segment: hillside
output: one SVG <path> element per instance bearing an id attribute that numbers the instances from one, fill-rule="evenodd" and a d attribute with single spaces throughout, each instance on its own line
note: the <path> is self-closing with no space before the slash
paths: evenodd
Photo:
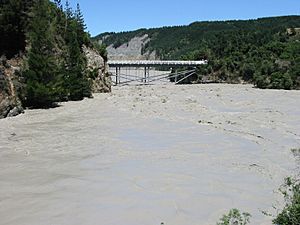
<path id="1" fill-rule="evenodd" d="M 32 0 L 28 1 L 16 0 L 2 0 L 0 7 L 0 52 L 0 118 L 16 115 L 24 110 L 22 107 L 31 108 L 48 108 L 58 106 L 58 102 L 83 100 L 86 97 L 92 97 L 92 92 L 109 92 L 111 87 L 110 78 L 107 72 L 106 59 L 106 51 L 96 44 L 92 43 L 89 34 L 85 32 L 86 26 L 78 3 L 76 10 L 71 8 L 68 2 L 63 6 L 59 0 L 54 1 L 44 0 Z"/>
<path id="2" fill-rule="evenodd" d="M 136 57 L 137 58 L 155 54 L 155 58 L 164 59 L 182 59 L 186 60 L 209 59 L 209 65 L 205 68 L 201 69 L 198 76 L 194 78 L 194 82 L 201 82 L 202 75 L 209 76 L 216 81 L 221 82 L 239 82 L 243 81 L 250 82 L 254 82 L 258 87 L 265 88 L 283 88 L 288 89 L 300 87 L 299 72 L 300 52 L 299 39 L 300 16 L 287 16 L 283 17 L 277 17 L 263 18 L 255 20 L 242 20 L 207 22 L 196 22 L 186 26 L 167 27 L 148 29 L 142 29 L 134 31 L 117 33 L 103 33 L 93 38 L 99 42 L 108 46 L 108 55 L 115 59 L 118 57 L 124 59 L 126 54 L 126 46 L 130 46 L 130 42 L 134 39 L 147 35 L 148 40 L 139 46 L 140 52 Z"/>

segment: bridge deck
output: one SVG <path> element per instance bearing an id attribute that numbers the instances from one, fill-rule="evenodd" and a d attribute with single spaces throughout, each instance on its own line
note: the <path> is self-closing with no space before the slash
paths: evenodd
<path id="1" fill-rule="evenodd" d="M 195 61 L 179 61 L 153 60 L 115 60 L 113 61 L 108 61 L 108 65 L 111 67 L 148 67 L 165 66 L 169 66 L 173 67 L 180 66 L 197 66 L 207 64 L 207 60 Z"/>

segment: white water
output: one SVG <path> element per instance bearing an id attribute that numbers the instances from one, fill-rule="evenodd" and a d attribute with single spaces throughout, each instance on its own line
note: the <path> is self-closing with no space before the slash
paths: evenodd
<path id="1" fill-rule="evenodd" d="M 64 103 L 61 107 L 48 110 L 31 110 L 18 117 L 0 120 L 0 225 L 92 225 L 96 224 L 115 225 L 159 225 L 162 221 L 167 225 L 204 225 L 215 224 L 218 219 L 231 208 L 238 208 L 252 214 L 252 224 L 271 224 L 271 218 L 263 215 L 261 210 L 276 213 L 272 206 L 281 206 L 282 199 L 277 190 L 285 177 L 293 173 L 296 164 L 289 149 L 300 146 L 300 91 L 257 90 L 247 85 L 196 85 L 188 86 L 158 85 L 154 86 L 124 87 L 114 88 L 112 94 L 98 94 L 95 98 L 77 102 Z"/>

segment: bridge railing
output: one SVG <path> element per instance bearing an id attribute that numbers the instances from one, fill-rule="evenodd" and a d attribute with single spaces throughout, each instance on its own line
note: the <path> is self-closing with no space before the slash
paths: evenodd
<path id="1" fill-rule="evenodd" d="M 207 60 L 193 61 L 177 61 L 171 60 L 173 61 L 167 60 L 111 60 L 107 62 L 110 67 L 147 67 L 166 66 L 198 66 L 207 64 L 208 62 Z"/>

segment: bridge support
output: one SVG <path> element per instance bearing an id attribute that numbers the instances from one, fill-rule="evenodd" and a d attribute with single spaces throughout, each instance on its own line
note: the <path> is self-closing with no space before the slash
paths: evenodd
<path id="1" fill-rule="evenodd" d="M 120 84 L 121 80 L 120 82 L 121 72 L 121 67 L 116 67 L 116 80 L 115 81 L 116 85 Z"/>
<path id="2" fill-rule="evenodd" d="M 144 67 L 144 83 L 147 83 L 149 81 L 150 73 L 150 67 Z"/>

